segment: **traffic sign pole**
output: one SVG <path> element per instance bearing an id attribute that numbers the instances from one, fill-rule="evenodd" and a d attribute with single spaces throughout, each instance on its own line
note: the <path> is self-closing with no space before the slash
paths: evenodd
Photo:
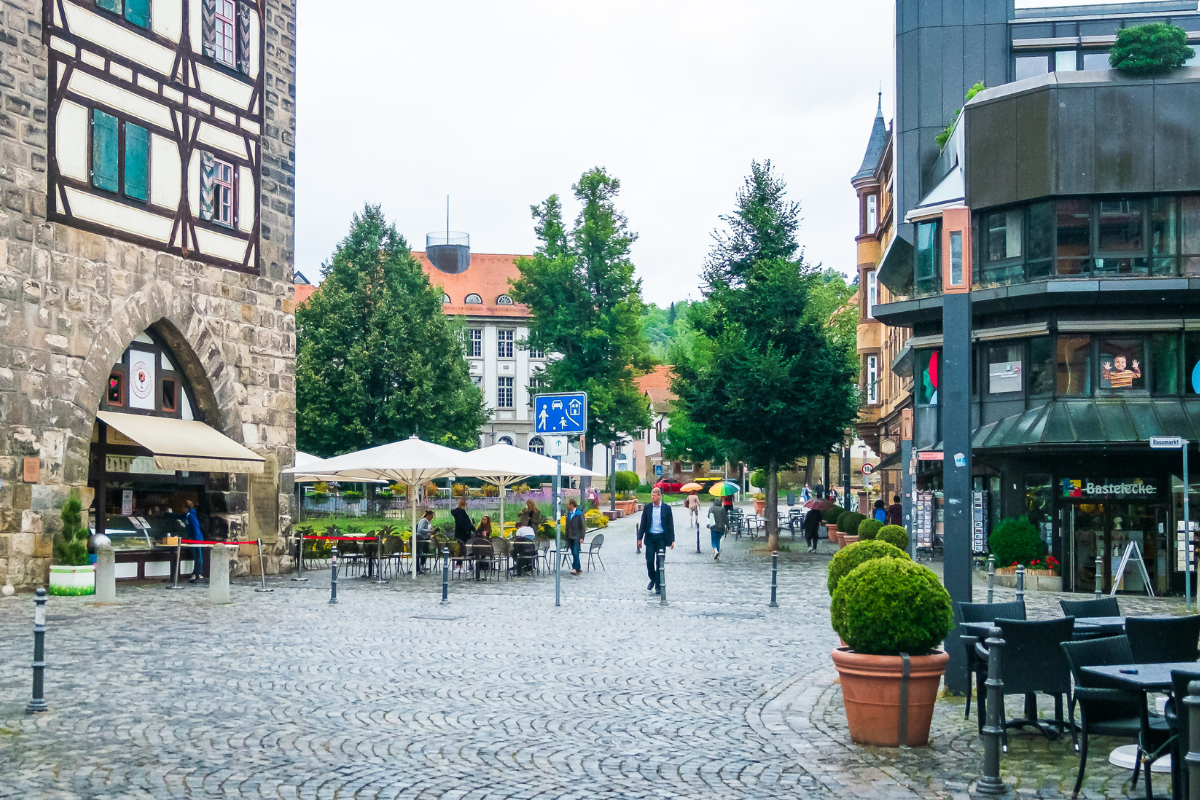
<path id="1" fill-rule="evenodd" d="M 556 546 L 555 559 L 556 563 L 555 570 L 556 607 L 561 605 L 561 582 L 562 544 L 560 522 L 561 470 L 562 456 L 556 456 L 557 472 L 555 482 L 555 495 L 554 499 L 555 515 Z"/>

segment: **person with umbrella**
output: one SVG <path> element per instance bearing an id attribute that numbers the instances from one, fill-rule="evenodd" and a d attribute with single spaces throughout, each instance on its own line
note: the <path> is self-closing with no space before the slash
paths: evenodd
<path id="1" fill-rule="evenodd" d="M 699 484 L 693 482 L 682 486 L 680 491 L 689 494 L 685 499 L 684 505 L 689 511 L 690 525 L 696 529 L 698 537 L 699 525 L 699 514 L 700 502 L 697 494 L 703 487 Z"/>

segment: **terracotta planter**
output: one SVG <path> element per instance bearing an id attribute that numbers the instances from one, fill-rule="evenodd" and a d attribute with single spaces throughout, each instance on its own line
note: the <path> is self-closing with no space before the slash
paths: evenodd
<path id="1" fill-rule="evenodd" d="M 843 546 L 847 546 L 858 542 L 860 538 L 856 535 L 849 535 L 839 534 L 840 539 L 842 540 Z"/>
<path id="2" fill-rule="evenodd" d="M 755 499 L 754 502 L 754 508 L 756 514 L 762 515 L 765 510 L 765 500 L 759 500 Z"/>
<path id="3" fill-rule="evenodd" d="M 637 500 L 631 500 L 627 501 L 617 501 L 615 504 L 617 510 L 622 510 L 626 516 L 631 515 L 635 513 L 637 504 Z"/>
<path id="4" fill-rule="evenodd" d="M 901 667 L 901 657 L 859 654 L 847 648 L 840 648 L 832 651 L 832 659 L 839 674 L 851 740 L 858 744 L 895 747 L 899 745 L 899 723 Z M 925 746 L 928 742 L 930 725 L 940 682 L 950 657 L 943 650 L 929 655 L 911 657 L 908 687 L 907 746 Z"/>
<path id="5" fill-rule="evenodd" d="M 838 546 L 837 533 L 837 529 L 835 524 L 826 523 L 827 540 L 831 545 Z"/>

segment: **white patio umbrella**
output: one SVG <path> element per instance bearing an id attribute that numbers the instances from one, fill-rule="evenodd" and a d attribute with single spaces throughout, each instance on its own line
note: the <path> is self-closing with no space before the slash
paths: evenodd
<path id="1" fill-rule="evenodd" d="M 500 533 L 504 532 L 504 499 L 505 491 L 509 485 L 532 476 L 556 474 L 558 467 L 556 459 L 503 443 L 466 453 L 465 469 L 455 473 L 460 477 L 475 477 L 500 487 Z M 561 475 L 565 477 L 598 477 L 595 472 L 563 462 Z"/>
<path id="2" fill-rule="evenodd" d="M 423 441 L 414 435 L 408 439 L 327 459 L 317 469 L 297 466 L 283 472 L 290 474 L 312 474 L 325 479 L 378 480 L 407 484 L 412 517 L 412 577 L 416 579 L 416 545 L 415 541 L 417 488 L 426 481 L 458 474 L 461 469 L 469 467 L 465 462 L 467 454 L 450 448 Z"/>

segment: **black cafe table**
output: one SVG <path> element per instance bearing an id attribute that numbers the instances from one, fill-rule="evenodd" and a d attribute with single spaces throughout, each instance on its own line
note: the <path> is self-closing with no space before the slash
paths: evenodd
<path id="1" fill-rule="evenodd" d="M 1074 632 L 1084 634 L 1089 637 L 1104 635 L 1119 635 L 1124 632 L 1125 621 L 1126 617 L 1122 616 L 1112 617 L 1095 617 L 1075 618 Z M 979 637 L 981 641 L 986 639 L 994 622 L 969 622 L 960 624 L 970 635 Z"/>
<path id="2" fill-rule="evenodd" d="M 1080 669 L 1090 674 L 1103 677 L 1122 688 L 1144 692 L 1166 692 L 1172 689 L 1171 671 L 1194 672 L 1200 679 L 1200 662 L 1174 662 L 1154 664 L 1130 664 L 1095 666 L 1085 666 Z M 1173 800 L 1179 800 L 1182 796 L 1182 775 L 1180 768 L 1182 755 L 1176 747 L 1171 754 L 1172 796 Z M 1147 724 L 1145 703 L 1142 706 L 1143 724 Z"/>

